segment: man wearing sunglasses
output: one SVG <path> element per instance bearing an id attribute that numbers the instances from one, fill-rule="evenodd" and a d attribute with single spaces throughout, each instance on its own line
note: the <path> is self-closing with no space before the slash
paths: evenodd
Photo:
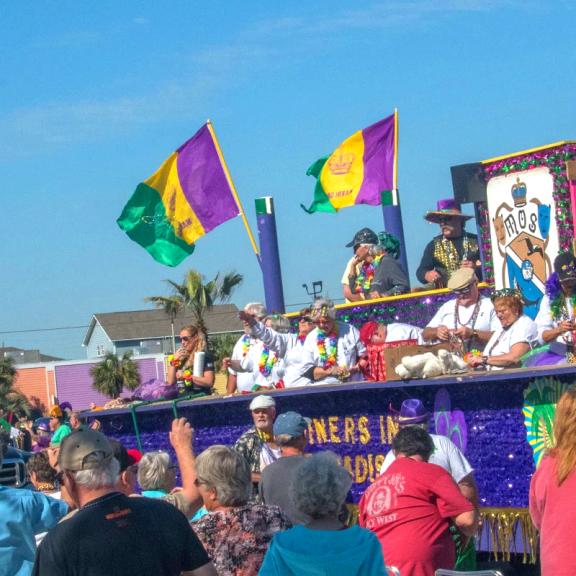
<path id="1" fill-rule="evenodd" d="M 422 336 L 424 340 L 445 342 L 452 341 L 461 341 L 465 352 L 469 352 L 474 349 L 482 350 L 495 330 L 499 328 L 499 322 L 490 298 L 480 296 L 477 278 L 472 268 L 461 268 L 452 275 L 448 283 L 448 288 L 457 296 L 442 305 L 424 330 Z"/>
<path id="2" fill-rule="evenodd" d="M 478 239 L 476 235 L 465 232 L 465 222 L 473 217 L 461 213 L 460 206 L 451 198 L 437 201 L 437 211 L 430 211 L 426 214 L 425 219 L 440 226 L 441 234 L 433 238 L 426 247 L 416 274 L 419 281 L 424 284 L 431 284 L 438 288 L 445 287 L 452 274 L 461 267 L 470 267 L 474 270 L 481 281 L 481 266 L 479 255 Z"/>

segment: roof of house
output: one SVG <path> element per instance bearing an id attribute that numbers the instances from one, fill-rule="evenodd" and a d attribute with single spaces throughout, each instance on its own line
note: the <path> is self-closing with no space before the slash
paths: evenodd
<path id="1" fill-rule="evenodd" d="M 138 340 L 156 338 L 162 338 L 171 336 L 171 330 L 170 317 L 161 308 L 135 311 L 103 313 L 94 314 L 83 342 L 84 347 L 88 344 L 97 323 L 101 326 L 111 341 Z M 215 305 L 205 316 L 209 334 L 217 334 L 243 331 L 243 327 L 238 317 L 238 308 L 233 304 L 226 304 L 222 305 Z M 180 313 L 175 318 L 175 330 L 177 335 L 181 327 L 192 322 L 192 316 L 188 313 Z"/>
<path id="2" fill-rule="evenodd" d="M 46 362 L 62 360 L 62 358 L 49 355 L 43 354 L 37 349 L 23 349 L 15 347 L 0 347 L 0 357 L 2 358 L 10 356 L 16 359 L 20 356 L 24 358 L 24 363 Z"/>

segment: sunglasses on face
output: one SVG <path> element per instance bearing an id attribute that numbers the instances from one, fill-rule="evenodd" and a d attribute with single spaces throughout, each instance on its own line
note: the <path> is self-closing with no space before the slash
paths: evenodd
<path id="1" fill-rule="evenodd" d="M 187 342 L 191 340 L 192 338 L 189 336 L 182 336 L 184 337 L 180 337 L 181 342 Z"/>
<path id="2" fill-rule="evenodd" d="M 303 317 L 299 319 L 299 323 L 300 322 L 312 323 L 313 322 L 311 318 L 307 317 Z"/>
<path id="3" fill-rule="evenodd" d="M 469 294 L 470 293 L 472 289 L 472 285 L 470 285 L 460 290 L 456 290 L 452 291 L 457 295 L 460 296 L 464 296 Z"/>

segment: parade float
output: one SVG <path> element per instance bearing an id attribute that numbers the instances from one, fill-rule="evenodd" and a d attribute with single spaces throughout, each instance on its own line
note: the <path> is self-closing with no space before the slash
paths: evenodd
<path id="1" fill-rule="evenodd" d="M 484 524 L 478 547 L 504 560 L 518 552 L 527 563 L 536 561 L 536 536 L 527 511 L 530 479 L 545 450 L 552 445 L 555 404 L 562 393 L 576 378 L 576 366 L 566 364 L 561 366 L 481 372 L 471 372 L 423 380 L 369 382 L 273 391 L 279 411 L 295 410 L 311 418 L 309 433 L 309 451 L 330 450 L 338 454 L 355 481 L 351 493 L 351 508 L 375 477 L 397 431 L 397 411 L 405 398 L 419 397 L 430 410 L 430 431 L 448 436 L 459 446 L 474 467 Z M 484 277 L 483 292 L 488 292 L 493 288 L 515 287 L 522 291 L 530 317 L 536 315 L 554 259 L 559 252 L 571 250 L 574 238 L 576 179 L 576 143 L 564 142 L 452 168 L 455 199 L 462 204 L 474 204 Z M 127 407 L 97 413 L 104 432 L 130 447 L 145 450 L 169 449 L 168 432 L 172 418 L 185 416 L 192 422 L 195 432 L 194 446 L 197 453 L 215 443 L 231 444 L 252 424 L 248 407 L 252 394 L 230 397 L 186 398 L 154 403 L 135 403 Z M 338 319 L 360 327 L 365 321 L 396 322 L 425 326 L 440 305 L 450 298 L 448 290 L 437 290 L 337 306 Z M 264 241 L 268 235 L 276 241 L 272 202 L 257 203 L 258 221 L 262 251 L 269 250 L 273 270 L 264 279 L 267 299 L 279 298 L 272 276 L 280 273 L 276 244 Z M 398 221 L 384 210 L 385 222 L 398 233 Z"/>

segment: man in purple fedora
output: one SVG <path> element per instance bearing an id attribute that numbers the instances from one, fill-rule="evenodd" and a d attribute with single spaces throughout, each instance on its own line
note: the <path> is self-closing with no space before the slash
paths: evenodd
<path id="1" fill-rule="evenodd" d="M 432 284 L 438 288 L 445 287 L 452 273 L 462 267 L 469 267 L 474 268 L 479 280 L 481 280 L 481 267 L 477 235 L 464 232 L 465 222 L 473 217 L 461 213 L 460 206 L 452 198 L 437 201 L 437 210 L 428 212 L 424 218 L 430 222 L 439 224 L 442 233 L 428 243 L 424 251 L 419 268 L 416 273 L 418 280 L 424 284 Z"/>

